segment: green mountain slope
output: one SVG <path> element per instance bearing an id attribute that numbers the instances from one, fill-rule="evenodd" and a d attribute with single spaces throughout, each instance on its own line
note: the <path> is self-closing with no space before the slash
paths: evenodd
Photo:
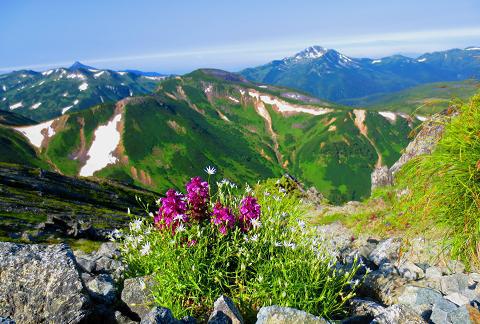
<path id="1" fill-rule="evenodd" d="M 129 96 L 146 94 L 152 92 L 163 77 L 142 76 L 137 73 L 125 72 L 118 72 L 110 70 L 101 70 L 88 67 L 78 63 L 69 68 L 60 68 L 46 71 L 41 73 L 32 71 L 17 71 L 0 76 L 0 110 L 12 111 L 28 118 L 38 121 L 45 121 L 60 116 L 65 113 L 85 109 L 97 104 L 105 102 L 114 102 Z"/>
<path id="2" fill-rule="evenodd" d="M 68 114 L 36 126 L 16 127 L 17 131 L 24 134 L 36 148 L 43 161 L 47 161 L 64 174 L 105 177 L 161 191 L 171 186 L 180 187 L 189 177 L 203 173 L 204 166 L 213 165 L 220 169 L 219 177 L 226 177 L 240 184 L 279 175 L 284 172 L 292 173 L 308 184 L 315 186 L 334 202 L 367 197 L 370 189 L 370 174 L 375 165 L 385 164 L 390 165 L 397 159 L 402 148 L 407 144 L 409 131 L 420 122 L 407 116 L 392 113 L 388 115 L 362 110 L 353 110 L 298 93 L 286 88 L 253 84 L 235 74 L 217 70 L 199 70 L 185 76 L 172 78 L 161 83 L 156 93 L 148 96 L 127 98 L 114 104 L 105 104 L 75 113 Z"/>
<path id="3" fill-rule="evenodd" d="M 390 94 L 374 95 L 357 99 L 343 100 L 342 103 L 354 106 L 377 110 L 383 110 L 410 113 L 415 113 L 421 115 L 430 115 L 434 113 L 439 112 L 447 108 L 453 99 L 457 98 L 465 100 L 477 93 L 480 86 L 480 82 L 476 80 L 468 80 L 464 81 L 459 81 L 432 83 L 418 86 Z"/>

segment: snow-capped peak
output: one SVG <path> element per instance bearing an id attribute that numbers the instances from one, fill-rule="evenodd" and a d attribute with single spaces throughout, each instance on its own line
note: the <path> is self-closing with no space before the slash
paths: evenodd
<path id="1" fill-rule="evenodd" d="M 469 47 L 465 48 L 465 50 L 470 51 L 480 51 L 480 47 Z"/>
<path id="2" fill-rule="evenodd" d="M 293 57 L 295 60 L 310 59 L 314 59 L 322 57 L 328 50 L 327 49 L 320 46 L 311 46 L 302 51 L 298 53 Z"/>

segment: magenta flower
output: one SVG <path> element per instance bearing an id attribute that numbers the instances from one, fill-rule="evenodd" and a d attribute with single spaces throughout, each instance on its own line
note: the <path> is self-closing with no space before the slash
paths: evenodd
<path id="1" fill-rule="evenodd" d="M 228 228 L 232 229 L 234 227 L 235 219 L 233 212 L 228 207 L 224 207 L 220 202 L 217 202 L 214 207 L 211 222 L 217 226 L 220 232 L 224 235 L 227 233 Z"/>
<path id="2" fill-rule="evenodd" d="M 208 210 L 208 202 L 210 198 L 209 193 L 209 184 L 205 181 L 204 181 L 199 177 L 194 177 L 186 186 L 188 202 L 190 211 L 190 214 L 193 219 L 200 220 L 206 219 L 208 216 L 207 208 Z"/>
<path id="3" fill-rule="evenodd" d="M 161 198 L 160 203 L 161 205 L 156 216 L 154 218 L 154 222 L 157 227 L 161 229 L 170 228 L 174 231 L 181 224 L 189 220 L 186 214 L 187 210 L 187 204 L 185 200 L 185 196 L 182 194 L 177 192 L 173 189 L 169 189 L 166 193 L 166 198 Z"/>
<path id="4" fill-rule="evenodd" d="M 259 220 L 261 212 L 261 206 L 257 203 L 257 199 L 251 196 L 246 196 L 241 202 L 240 209 L 239 222 L 241 227 L 243 231 L 248 231 L 252 226 L 252 220 Z"/>

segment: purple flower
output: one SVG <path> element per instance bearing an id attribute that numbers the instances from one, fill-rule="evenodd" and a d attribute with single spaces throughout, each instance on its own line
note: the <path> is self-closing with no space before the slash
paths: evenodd
<path id="1" fill-rule="evenodd" d="M 230 209 L 231 208 L 225 207 L 219 202 L 217 202 L 214 207 L 211 222 L 217 226 L 220 232 L 224 235 L 227 233 L 228 228 L 232 229 L 234 227 L 235 219 L 234 215 Z"/>
<path id="2" fill-rule="evenodd" d="M 193 219 L 200 220 L 204 219 L 208 217 L 207 209 L 209 198 L 209 184 L 205 181 L 204 181 L 199 177 L 194 177 L 186 186 L 188 202 L 190 211 L 190 214 Z"/>
<path id="3" fill-rule="evenodd" d="M 252 220 L 259 220 L 261 212 L 261 206 L 257 203 L 257 199 L 251 196 L 246 196 L 241 202 L 240 209 L 239 222 L 241 227 L 243 231 L 248 231 L 252 226 Z"/>
<path id="4" fill-rule="evenodd" d="M 188 216 L 185 215 L 187 210 L 187 204 L 185 201 L 185 196 L 182 194 L 177 192 L 173 189 L 169 189 L 166 193 L 166 198 L 161 198 L 160 203 L 161 205 L 156 216 L 154 218 L 154 222 L 157 227 L 161 229 L 170 228 L 174 231 L 181 224 L 188 221 Z"/>

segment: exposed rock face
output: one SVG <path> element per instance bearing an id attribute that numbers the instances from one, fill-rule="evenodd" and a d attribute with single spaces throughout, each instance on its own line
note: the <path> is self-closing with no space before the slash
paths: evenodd
<path id="1" fill-rule="evenodd" d="M 448 110 L 440 114 L 433 116 L 428 120 L 424 122 L 420 131 L 412 142 L 409 143 L 404 152 L 399 159 L 391 168 L 385 167 L 375 169 L 371 175 L 372 185 L 372 190 L 378 187 L 382 187 L 392 185 L 394 180 L 394 175 L 399 171 L 402 166 L 412 159 L 417 156 L 431 153 L 440 139 L 444 131 L 446 122 L 450 117 L 452 111 Z"/>
<path id="2" fill-rule="evenodd" d="M 89 314 L 89 307 L 90 299 L 83 286 L 76 265 L 75 259 L 71 250 L 64 244 L 47 246 L 41 245 L 29 245 L 0 242 L 0 316 L 8 317 L 9 316 L 19 323 L 40 323 L 44 322 L 57 323 L 78 323 L 87 318 Z"/>
<path id="3" fill-rule="evenodd" d="M 214 309 L 209 319 L 208 323 L 215 324 L 221 324 L 225 323 L 236 324 L 243 324 L 244 322 L 243 318 L 239 311 L 231 299 L 227 297 L 222 295 L 215 301 L 214 305 Z"/>
<path id="4" fill-rule="evenodd" d="M 326 324 L 327 322 L 322 318 L 313 315 L 306 312 L 291 308 L 287 307 L 271 306 L 266 307 L 262 307 L 257 315 L 257 324 L 320 324 Z"/>

